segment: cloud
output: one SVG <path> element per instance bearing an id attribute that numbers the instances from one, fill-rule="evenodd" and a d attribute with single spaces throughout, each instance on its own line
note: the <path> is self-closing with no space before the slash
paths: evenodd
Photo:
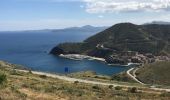
<path id="1" fill-rule="evenodd" d="M 101 18 L 105 17 L 102 15 L 97 16 L 100 18 Z"/>
<path id="2" fill-rule="evenodd" d="M 89 13 L 105 13 L 122 12 L 128 12 L 145 11 L 152 11 L 156 12 L 163 11 L 169 11 L 170 9 L 170 0 L 84 0 L 82 1 L 86 3 L 86 11 Z"/>

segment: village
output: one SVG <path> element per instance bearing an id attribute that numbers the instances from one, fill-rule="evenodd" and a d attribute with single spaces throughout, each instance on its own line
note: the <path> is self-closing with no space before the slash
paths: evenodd
<path id="1" fill-rule="evenodd" d="M 160 61 L 170 61 L 170 55 L 159 55 L 157 56 L 151 53 L 141 53 L 133 51 L 123 51 L 121 52 L 115 51 L 113 54 L 108 57 L 105 58 L 107 63 L 114 64 L 118 64 L 125 65 L 129 63 L 140 65 L 147 64 Z"/>

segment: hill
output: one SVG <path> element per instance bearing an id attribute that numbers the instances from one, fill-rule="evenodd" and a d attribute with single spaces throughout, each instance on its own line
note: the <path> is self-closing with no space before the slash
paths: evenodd
<path id="1" fill-rule="evenodd" d="M 86 26 L 78 27 L 72 27 L 61 29 L 53 29 L 50 31 L 57 32 L 70 32 L 70 33 L 74 32 L 72 33 L 77 32 L 91 32 L 91 34 L 95 34 L 95 33 L 105 30 L 103 29 L 107 29 L 107 27 L 102 26 L 104 27 L 97 27 L 89 25 L 84 25 Z"/>
<path id="2" fill-rule="evenodd" d="M 60 29 L 49 29 L 35 30 L 28 30 L 14 31 L 0 31 L 0 34 L 5 33 L 5 34 L 14 33 L 23 33 L 21 34 L 26 33 L 28 34 L 33 33 L 39 33 L 37 34 L 47 33 L 47 34 L 52 32 L 53 33 L 66 35 L 71 34 L 73 35 L 76 34 L 74 35 L 79 34 L 84 34 L 85 37 L 88 37 L 94 35 L 94 34 L 104 30 L 109 27 L 105 26 L 101 27 L 97 27 L 89 25 L 84 25 L 86 26 L 78 27 L 71 27 Z"/>
<path id="3" fill-rule="evenodd" d="M 166 85 L 170 86 L 170 62 L 156 62 L 156 63 L 145 65 L 145 66 L 140 68 L 136 73 L 138 79 L 145 83 L 150 84 L 165 85 Z"/>
<path id="4" fill-rule="evenodd" d="M 170 25 L 170 22 L 160 21 L 153 21 L 150 23 L 145 23 L 145 25 L 148 24 L 152 24 L 165 25 Z"/>
<path id="5" fill-rule="evenodd" d="M 168 100 L 170 99 L 170 95 L 168 92 L 160 91 L 153 90 L 146 87 L 146 88 L 135 87 L 131 88 L 123 87 L 118 87 L 120 86 L 115 87 L 111 85 L 109 86 L 98 85 L 92 84 L 88 84 L 82 83 L 78 81 L 72 82 L 65 81 L 57 78 L 51 77 L 45 75 L 41 75 L 32 73 L 32 71 L 25 72 L 19 71 L 16 69 L 17 65 L 15 65 L 3 62 L 0 61 L 0 99 L 3 100 L 95 100 L 124 100 L 131 99 L 129 100 L 144 99 L 155 100 L 153 99 L 162 100 Z"/>
<path id="6" fill-rule="evenodd" d="M 70 53 L 75 54 L 84 54 L 92 56 L 105 58 L 106 57 L 114 53 L 113 51 L 119 51 L 117 52 L 128 51 L 134 51 L 142 53 L 148 53 L 159 54 L 163 52 L 164 53 L 170 53 L 170 25 L 159 25 L 155 24 L 143 25 L 137 25 L 130 23 L 119 23 L 121 24 L 117 24 L 95 35 L 90 37 L 83 42 L 81 43 L 63 43 L 58 45 L 52 49 L 50 53 L 54 54 L 58 54 L 57 55 L 62 53 L 66 54 Z M 60 52 L 57 51 L 59 50 Z"/>

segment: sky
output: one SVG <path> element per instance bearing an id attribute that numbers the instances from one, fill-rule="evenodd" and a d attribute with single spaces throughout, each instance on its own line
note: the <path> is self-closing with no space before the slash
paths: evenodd
<path id="1" fill-rule="evenodd" d="M 158 21 L 170 21 L 170 0 L 0 0 L 0 31 L 24 30 L 28 30 L 51 29 L 57 29 L 69 27 L 89 25 L 98 26 L 110 26 L 116 24 L 116 23 L 129 22 L 136 24 L 142 24 L 147 22 Z"/>

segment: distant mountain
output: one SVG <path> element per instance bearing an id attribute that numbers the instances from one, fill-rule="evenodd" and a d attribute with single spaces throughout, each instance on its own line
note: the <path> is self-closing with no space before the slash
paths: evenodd
<path id="1" fill-rule="evenodd" d="M 170 22 L 160 21 L 154 21 L 150 23 L 145 23 L 145 25 L 149 24 L 153 24 L 164 25 L 170 25 Z"/>
<path id="2" fill-rule="evenodd" d="M 90 32 L 94 34 L 104 30 L 104 29 L 109 28 L 105 26 L 103 27 L 96 27 L 89 25 L 85 25 L 87 26 L 77 27 L 73 27 L 61 29 L 54 29 L 50 31 L 57 32 L 62 32 L 60 31 L 65 32 Z"/>
<path id="3" fill-rule="evenodd" d="M 9 32 L 7 33 L 12 32 L 25 32 L 25 33 L 29 32 L 27 33 L 32 32 L 40 33 L 47 32 L 45 33 L 49 32 L 62 33 L 72 33 L 70 34 L 78 33 L 82 33 L 86 34 L 93 35 L 104 30 L 105 29 L 109 27 L 105 26 L 101 27 L 96 27 L 89 25 L 85 25 L 87 26 L 77 27 L 72 27 L 61 29 L 49 29 L 35 30 L 30 30 L 16 31 L 0 31 L 1 32 Z"/>
<path id="4" fill-rule="evenodd" d="M 113 54 L 113 51 L 136 51 L 142 53 L 149 53 L 158 54 L 162 52 L 170 53 L 170 25 L 159 25 L 155 24 L 141 25 L 137 25 L 130 23 L 119 23 L 121 24 L 117 24 L 95 35 L 90 37 L 83 42 L 81 43 L 66 43 L 60 44 L 54 48 L 53 48 L 51 52 L 52 54 L 71 53 L 86 54 L 91 56 L 102 57 L 106 57 L 109 55 Z M 58 51 L 59 49 L 59 53 Z"/>

